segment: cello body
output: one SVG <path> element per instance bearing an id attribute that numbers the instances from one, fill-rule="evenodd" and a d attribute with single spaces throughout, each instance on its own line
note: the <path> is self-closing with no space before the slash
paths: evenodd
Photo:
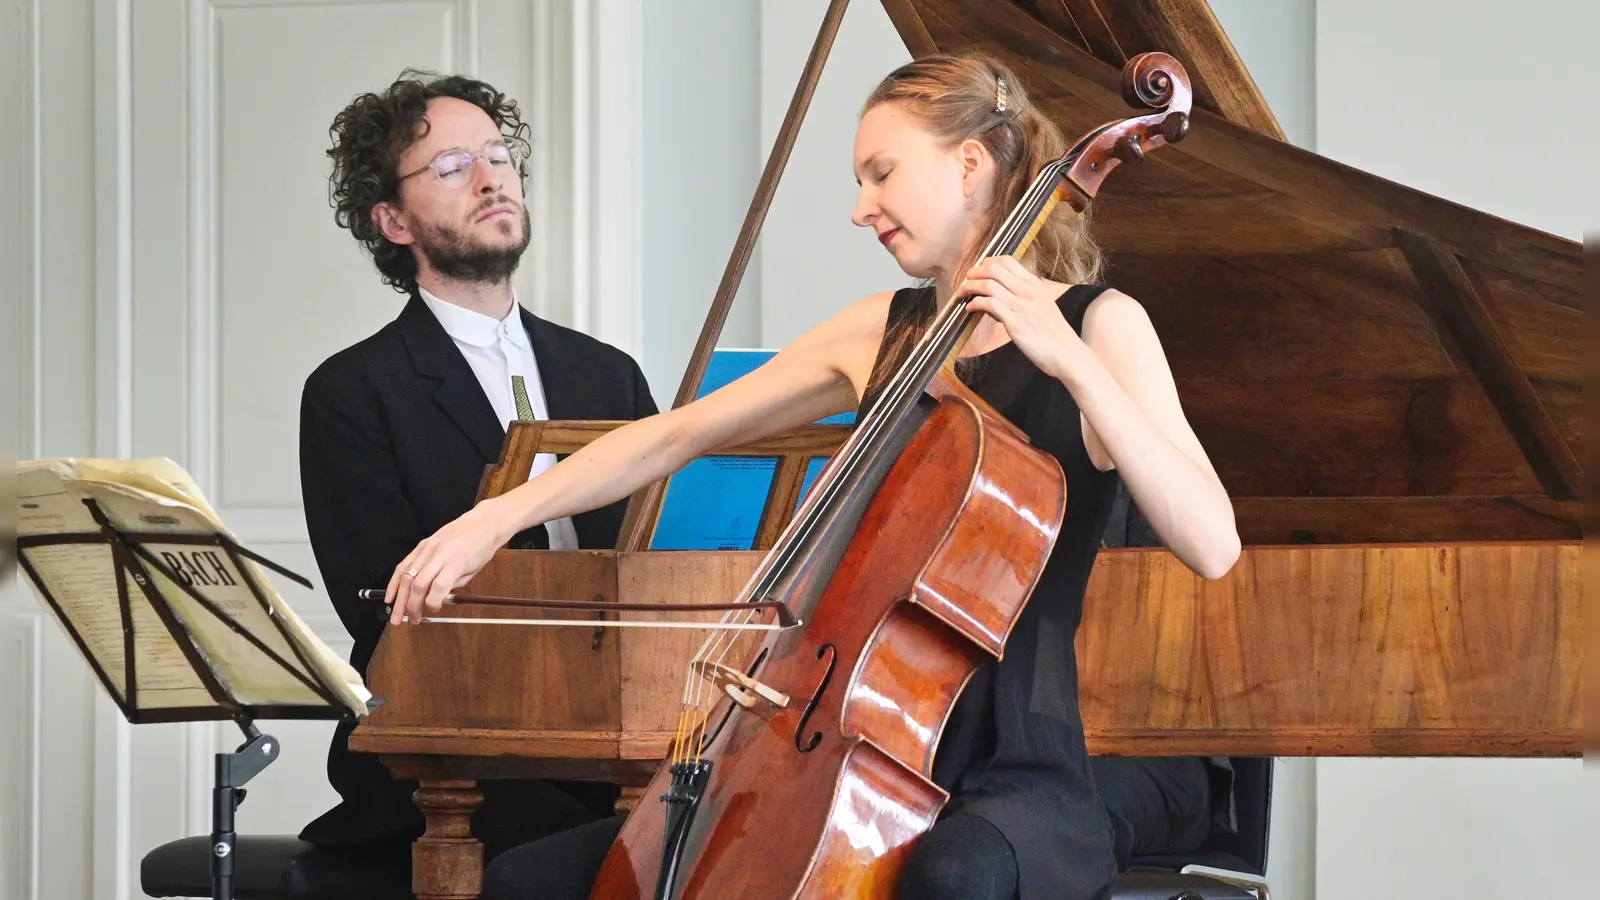
<path id="1" fill-rule="evenodd" d="M 748 674 L 788 698 L 787 705 L 746 708 L 725 700 L 713 711 L 701 759 L 711 772 L 683 842 L 676 883 L 661 887 L 667 811 L 662 799 L 671 788 L 670 767 L 660 769 L 611 848 L 592 893 L 593 900 L 776 900 L 780 898 L 888 898 L 914 840 L 931 827 L 948 797 L 930 778 L 943 725 L 968 679 L 984 662 L 998 658 L 1051 553 L 1065 509 L 1066 487 L 1060 465 L 944 370 L 931 383 L 922 403 L 931 410 L 875 491 L 804 627 L 770 634 Z"/>

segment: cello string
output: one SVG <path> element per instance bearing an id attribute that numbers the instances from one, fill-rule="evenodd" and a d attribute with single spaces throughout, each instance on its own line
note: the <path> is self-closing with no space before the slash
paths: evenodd
<path id="1" fill-rule="evenodd" d="M 859 466 L 866 449 L 888 425 L 891 417 L 886 411 L 880 415 L 869 415 L 866 427 L 855 434 L 854 446 L 841 455 L 843 461 L 832 472 L 821 475 L 799 523 L 779 543 L 779 552 L 768 557 L 774 564 L 765 566 L 764 576 L 752 580 L 756 588 L 745 595 L 760 596 L 791 563 L 800 543 L 813 532 L 820 510 L 827 508 L 836 497 L 846 476 Z M 945 358 L 953 347 L 955 337 L 966 328 L 965 299 L 947 306 L 886 387 L 879 411 L 895 409 L 911 394 L 915 375 L 925 373 L 930 365 Z M 984 256 L 993 256 L 996 248 L 1020 239 L 1018 232 L 1033 226 L 1048 194 L 1054 192 L 1060 163 L 1052 163 L 1043 169 L 1017 207 L 985 249 Z M 715 657 L 722 665 L 737 642 L 731 632 L 718 629 L 710 634 L 694 658 L 697 663 Z M 686 691 L 685 704 L 699 712 L 705 687 L 692 671 L 693 691 Z M 754 611 L 730 611 L 723 616 L 723 625 L 747 625 Z"/>
<path id="2" fill-rule="evenodd" d="M 948 354 L 956 334 L 964 329 L 966 300 L 962 298 L 946 307 L 885 387 L 884 397 L 839 455 L 845 460 L 832 472 L 824 472 L 813 487 L 809 503 L 785 531 L 774 553 L 768 556 L 773 565 L 763 567 L 762 579 L 753 594 L 759 597 L 789 565 L 798 551 L 799 538 L 809 536 L 822 509 L 831 505 L 842 485 L 844 475 L 854 471 L 882 431 L 890 426 L 894 418 L 890 411 L 900 409 L 925 387 L 929 367 Z M 993 256 L 999 248 L 1022 238 L 1033 225 L 1048 195 L 1054 192 L 1062 161 L 1055 161 L 1043 168 L 1013 212 L 984 249 L 982 256 Z"/>
<path id="3" fill-rule="evenodd" d="M 832 506 L 847 479 L 862 464 L 878 438 L 898 417 L 892 414 L 901 410 L 925 387 L 934 370 L 952 352 L 970 317 L 966 312 L 968 298 L 960 298 L 945 307 L 883 389 L 884 398 L 847 443 L 831 471 L 821 473 L 797 519 L 792 521 L 743 594 L 748 597 L 764 595 L 789 568 L 803 543 L 818 526 L 822 512 Z M 1068 155 L 1045 166 L 978 258 L 994 256 L 998 247 L 1019 243 L 1036 223 L 1050 194 L 1055 192 L 1061 168 L 1076 154 L 1076 148 Z M 755 610 L 726 612 L 721 623 L 731 628 L 713 630 L 696 654 L 695 663 L 702 663 L 714 656 L 723 665 L 737 642 L 732 629 L 749 624 Z M 699 758 L 707 713 L 701 715 L 707 689 L 705 669 L 691 666 L 683 702 L 690 717 L 689 734 L 695 741 L 695 758 Z M 685 731 L 680 719 L 679 735 Z"/>
<path id="4" fill-rule="evenodd" d="M 878 410 L 891 409 L 921 387 L 912 376 L 920 373 L 951 352 L 954 337 L 965 327 L 965 298 L 958 303 L 948 305 L 884 389 L 886 402 L 879 405 Z M 815 526 L 816 512 L 828 506 L 840 488 L 841 476 L 848 474 L 859 464 L 865 446 L 877 437 L 891 417 L 886 414 L 870 416 L 841 455 L 843 461 L 830 472 L 820 475 L 796 527 L 789 528 L 785 538 L 807 537 Z M 1020 240 L 1033 225 L 1049 194 L 1054 192 L 1060 161 L 1047 165 L 1031 185 L 1017 211 L 1007 219 L 985 250 L 984 256 L 992 256 L 997 247 Z M 779 540 L 776 564 L 766 567 L 768 577 L 761 580 L 755 594 L 760 595 L 762 587 L 770 587 L 773 576 L 784 569 L 795 551 L 796 540 Z M 748 614 L 743 612 L 730 612 L 724 621 Z M 708 649 L 713 639 L 708 637 Z"/>

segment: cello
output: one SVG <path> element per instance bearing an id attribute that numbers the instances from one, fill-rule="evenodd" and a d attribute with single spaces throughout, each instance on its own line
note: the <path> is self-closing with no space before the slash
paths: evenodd
<path id="1" fill-rule="evenodd" d="M 762 900 L 791 897 L 890 898 L 906 855 L 948 800 L 930 776 L 943 725 L 969 677 L 987 660 L 998 659 L 1051 553 L 1066 509 L 1067 485 L 1058 463 L 957 380 L 953 363 L 978 319 L 961 296 L 943 307 L 815 482 L 797 512 L 689 666 L 673 748 L 607 853 L 590 900 Z M 1038 228 L 1062 201 L 1082 214 L 1112 170 L 1186 135 L 1192 96 L 1182 65 L 1166 54 L 1146 52 L 1127 61 L 1121 81 L 1125 101 L 1156 112 L 1096 127 L 1042 169 L 985 247 L 982 256 L 1025 255 Z M 748 666 L 730 665 L 733 635 L 766 608 L 778 608 L 781 627 L 771 632 Z"/>

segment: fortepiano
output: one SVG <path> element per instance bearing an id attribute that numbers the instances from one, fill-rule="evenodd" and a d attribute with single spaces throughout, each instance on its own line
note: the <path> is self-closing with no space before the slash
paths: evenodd
<path id="1" fill-rule="evenodd" d="M 1580 610 L 1582 249 L 1575 243 L 1393 183 L 1290 145 L 1204 0 L 881 0 L 912 55 L 976 46 L 1006 60 L 1069 137 L 1130 113 L 1116 85 L 1122 62 L 1148 49 L 1178 56 L 1193 80 L 1196 107 L 1188 137 L 1107 184 L 1093 208 L 1095 234 L 1111 255 L 1110 281 L 1144 303 L 1164 342 L 1189 418 L 1233 497 L 1245 553 L 1227 578 L 1204 583 L 1163 550 L 1106 549 L 1095 570 L 1078 639 L 1083 711 L 1091 752 L 1110 755 L 1439 756 L 1581 756 Z M 475 896 L 481 850 L 467 830 L 478 778 L 530 776 L 606 778 L 624 786 L 624 805 L 634 801 L 667 747 L 671 698 L 698 637 L 618 629 L 439 625 L 386 632 L 369 671 L 369 687 L 386 702 L 354 731 L 352 748 L 382 754 L 399 776 L 419 778 L 429 832 L 416 843 L 414 886 L 419 897 Z M 661 485 L 635 496 L 617 551 L 500 551 L 467 591 L 645 603 L 726 600 L 755 566 L 761 552 L 647 552 Z M 679 405 L 694 395 L 842 16 L 843 0 L 833 0 L 679 392 Z M 540 423 L 512 429 L 501 465 L 485 475 L 484 497 L 525 476 L 532 449 L 570 453 L 608 423 Z M 793 504 L 797 468 L 839 437 L 821 428 L 738 451 L 780 455 L 786 462 L 761 532 L 768 540 Z M 435 661 L 517 660 L 526 676 L 494 689 Z M 479 608 L 470 616 L 516 616 L 516 611 Z"/>

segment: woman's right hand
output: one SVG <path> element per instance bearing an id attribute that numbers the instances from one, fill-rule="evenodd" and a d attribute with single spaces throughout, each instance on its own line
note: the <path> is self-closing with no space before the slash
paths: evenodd
<path id="1" fill-rule="evenodd" d="M 397 625 L 407 618 L 414 624 L 420 623 L 425 612 L 437 612 L 454 591 L 467 583 L 518 530 L 510 505 L 501 498 L 491 498 L 483 501 L 421 542 L 394 570 L 386 591 L 386 602 L 391 605 L 390 624 Z"/>
<path id="2" fill-rule="evenodd" d="M 649 482 L 667 477 L 698 456 L 714 448 L 752 440 L 852 409 L 871 372 L 891 296 L 884 292 L 858 302 L 806 334 L 755 371 L 691 404 L 623 425 L 562 460 L 555 467 L 501 495 L 483 501 L 417 545 L 394 570 L 384 596 L 391 606 L 390 623 L 420 622 L 425 612 L 437 612 L 452 593 L 472 579 L 511 537 L 533 524 L 594 509 L 625 497 Z"/>

